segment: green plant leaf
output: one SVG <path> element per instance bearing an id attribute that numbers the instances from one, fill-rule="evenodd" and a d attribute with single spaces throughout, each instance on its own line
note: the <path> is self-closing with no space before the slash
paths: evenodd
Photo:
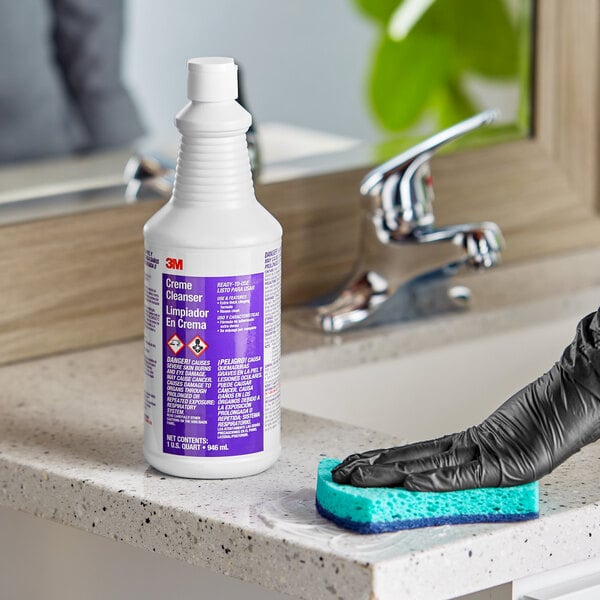
<path id="1" fill-rule="evenodd" d="M 518 27 L 512 21 L 504 0 L 437 0 L 414 27 L 414 34 L 443 35 L 448 36 L 452 41 L 453 46 L 452 50 L 456 69 L 463 72 L 468 71 L 492 78 L 506 78 L 515 76 L 518 71 Z"/>
<path id="2" fill-rule="evenodd" d="M 437 116 L 437 126 L 441 128 L 446 128 L 477 113 L 482 109 L 474 104 L 465 92 L 459 80 L 455 79 L 449 79 L 443 87 L 438 88 L 433 97 L 431 105 Z"/>
<path id="3" fill-rule="evenodd" d="M 374 112 L 381 124 L 390 131 L 398 131 L 406 128 L 414 123 L 422 113 L 434 92 L 447 79 L 449 63 L 448 41 L 446 37 L 438 36 L 418 35 L 414 32 L 399 42 L 395 42 L 386 37 L 381 42 L 376 52 L 370 84 L 370 98 Z"/>
<path id="4" fill-rule="evenodd" d="M 398 6 L 401 4 L 403 0 L 354 0 L 355 5 L 361 13 L 385 26 Z"/>
<path id="5" fill-rule="evenodd" d="M 382 139 L 373 144 L 371 151 L 372 159 L 372 163 L 379 163 L 388 160 L 415 145 L 424 139 L 424 136 L 401 134 Z"/>

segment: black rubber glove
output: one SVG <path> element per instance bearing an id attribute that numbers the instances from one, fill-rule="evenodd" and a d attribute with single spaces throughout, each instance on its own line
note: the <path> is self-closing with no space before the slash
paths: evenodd
<path id="1" fill-rule="evenodd" d="M 334 481 L 361 487 L 401 487 L 417 491 L 447 491 L 483 487 L 506 487 L 531 482 L 547 474 L 581 448 L 600 437 L 600 310 L 585 317 L 578 325 L 575 339 L 565 350 L 560 360 L 546 373 L 515 394 L 482 423 L 465 431 L 437 439 L 394 448 L 375 450 L 349 456 L 332 471 Z"/>

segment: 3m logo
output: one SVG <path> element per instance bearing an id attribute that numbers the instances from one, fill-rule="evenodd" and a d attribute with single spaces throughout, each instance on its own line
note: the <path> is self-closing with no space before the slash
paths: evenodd
<path id="1" fill-rule="evenodd" d="M 183 270 L 183 259 L 177 258 L 167 257 L 166 260 L 166 268 L 168 269 L 179 270 Z"/>

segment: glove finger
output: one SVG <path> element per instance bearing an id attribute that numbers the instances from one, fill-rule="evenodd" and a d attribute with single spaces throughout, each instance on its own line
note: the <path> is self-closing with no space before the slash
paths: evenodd
<path id="1" fill-rule="evenodd" d="M 499 485 L 500 479 L 497 473 L 493 472 L 485 473 L 480 461 L 476 460 L 454 467 L 447 467 L 427 472 L 408 474 L 404 481 L 403 486 L 406 490 L 428 492 L 442 492 L 476 488 L 481 487 L 493 487 Z"/>
<path id="2" fill-rule="evenodd" d="M 451 449 L 456 439 L 459 434 L 451 434 L 436 439 L 413 443 L 389 449 L 382 456 L 377 462 L 380 463 L 405 463 L 422 459 L 446 452 Z"/>
<path id="3" fill-rule="evenodd" d="M 382 453 L 387 452 L 386 448 L 379 450 L 374 450 L 359 454 L 353 454 L 349 456 L 332 470 L 332 478 L 337 483 L 348 483 L 352 471 L 359 465 L 370 465 L 374 463 L 376 459 L 380 457 Z"/>
<path id="4" fill-rule="evenodd" d="M 351 464 L 353 464 L 358 460 L 369 459 L 390 451 L 391 447 L 386 449 L 376 449 L 368 451 L 361 453 L 354 453 L 346 457 L 336 468 L 343 468 Z"/>
<path id="5" fill-rule="evenodd" d="M 414 443 L 403 446 L 384 449 L 373 450 L 366 452 L 353 454 L 349 456 L 339 465 L 332 470 L 332 478 L 337 483 L 348 483 L 355 468 L 377 464 L 389 464 L 412 461 L 441 453 L 449 450 L 459 434 L 451 434 L 437 439 Z"/>
<path id="6" fill-rule="evenodd" d="M 407 463 L 378 463 L 371 465 L 359 465 L 350 473 L 346 482 L 357 487 L 392 487 L 401 486 L 409 474 L 414 473 L 429 472 L 443 468 L 454 467 L 472 461 L 477 453 L 476 449 L 472 447 L 462 447 L 454 450 Z"/>
<path id="7" fill-rule="evenodd" d="M 370 466 L 358 466 L 351 474 L 348 483 L 356 487 L 397 487 L 402 486 L 407 474 L 399 469 L 398 464 L 387 464 L 383 465 L 378 464 Z"/>
<path id="8" fill-rule="evenodd" d="M 460 446 L 452 450 L 416 460 L 406 462 L 398 463 L 398 468 L 407 473 L 422 473 L 449 467 L 455 467 L 472 461 L 477 457 L 479 453 L 477 448 L 473 446 Z"/>

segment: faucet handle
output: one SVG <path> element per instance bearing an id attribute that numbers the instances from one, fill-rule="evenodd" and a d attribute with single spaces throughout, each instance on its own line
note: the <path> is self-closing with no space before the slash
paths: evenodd
<path id="1" fill-rule="evenodd" d="M 484 125 L 490 124 L 498 118 L 499 114 L 498 110 L 487 110 L 454 125 L 432 136 L 368 172 L 361 182 L 360 189 L 361 194 L 375 196 L 381 194 L 381 189 L 387 178 L 393 175 L 397 175 L 401 178 L 404 172 L 416 161 L 421 165 L 428 161 L 439 147 Z"/>

